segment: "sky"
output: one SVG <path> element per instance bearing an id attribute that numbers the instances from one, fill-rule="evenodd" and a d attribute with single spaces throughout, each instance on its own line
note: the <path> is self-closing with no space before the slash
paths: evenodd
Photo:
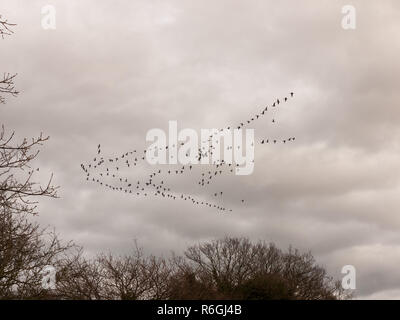
<path id="1" fill-rule="evenodd" d="M 167 255 L 173 250 L 179 253 L 194 243 L 229 236 L 242 236 L 275 243 L 283 249 L 291 245 L 304 251 L 310 251 L 332 276 L 341 279 L 342 266 L 353 265 L 357 273 L 355 297 L 371 299 L 400 299 L 400 163 L 399 124 L 400 41 L 400 4 L 394 0 L 372 1 L 306 0 L 258 1 L 220 0 L 216 1 L 150 0 L 83 1 L 73 0 L 2 0 L 1 14 L 17 24 L 14 34 L 0 42 L 0 71 L 18 73 L 16 85 L 21 94 L 16 98 L 8 97 L 6 105 L 0 106 L 0 121 L 20 138 L 37 136 L 41 132 L 50 136 L 35 163 L 41 169 L 35 179 L 44 184 L 53 172 L 55 184 L 59 186 L 59 199 L 40 200 L 38 220 L 42 226 L 54 227 L 61 238 L 83 246 L 89 256 L 100 252 L 129 253 L 135 240 L 149 253 Z M 296 137 L 296 141 L 285 144 L 255 144 L 255 167 L 252 175 L 222 177 L 211 187 L 198 188 L 192 174 L 170 179 L 169 183 L 176 192 L 184 192 L 208 201 L 214 201 L 213 192 L 224 190 L 223 199 L 217 200 L 234 211 L 226 213 L 185 202 L 151 197 L 136 197 L 112 191 L 87 181 L 79 165 L 93 161 L 100 143 L 103 157 L 114 157 L 133 149 L 144 149 L 147 130 L 155 128 L 168 129 L 168 121 L 177 120 L 179 128 L 218 128 L 243 121 L 292 91 L 296 94 L 275 113 L 260 120 L 254 126 L 256 139 Z M 56 30 L 45 30 L 41 24 L 44 5 L 53 5 L 56 10 Z M 344 30 L 342 7 L 351 4 L 356 10 L 356 29 Z M 156 168 L 141 166 L 125 172 L 129 178 L 143 177 Z"/>

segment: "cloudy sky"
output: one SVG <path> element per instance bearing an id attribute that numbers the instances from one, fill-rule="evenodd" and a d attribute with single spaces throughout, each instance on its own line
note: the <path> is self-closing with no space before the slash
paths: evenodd
<path id="1" fill-rule="evenodd" d="M 271 1 L 208 0 L 196 1 L 170 0 L 97 1 L 59 0 L 1 0 L 1 14 L 17 24 L 14 35 L 0 42 L 0 71 L 18 72 L 17 87 L 21 92 L 19 98 L 10 98 L 0 110 L 0 121 L 20 137 L 31 137 L 43 132 L 52 138 L 44 147 L 36 164 L 42 169 L 36 179 L 44 183 L 52 172 L 55 176 L 54 183 L 60 186 L 59 199 L 41 201 L 39 222 L 56 228 L 61 238 L 74 241 L 92 254 L 104 251 L 129 252 L 135 238 L 148 253 L 167 254 L 172 250 L 179 251 L 196 242 L 226 236 L 244 236 L 271 241 L 284 248 L 291 244 L 302 250 L 310 250 L 332 275 L 340 278 L 342 265 L 355 265 L 357 272 L 357 296 L 365 298 L 400 298 L 400 132 L 399 85 L 400 79 L 400 4 L 396 1 L 297 0 Z M 224 190 L 223 205 L 234 210 L 221 215 L 216 209 L 193 206 L 189 202 L 131 196 L 109 191 L 86 180 L 79 164 L 92 161 L 101 142 L 103 157 L 113 157 L 130 150 L 146 147 L 145 134 L 151 128 L 168 128 L 168 120 L 177 120 L 179 128 L 218 128 L 243 121 L 292 91 L 295 97 L 276 111 L 274 125 L 269 115 L 255 124 L 256 139 L 296 137 L 296 142 L 283 145 L 256 145 L 255 169 L 253 175 L 221 177 L 212 187 L 198 189 L 193 175 L 174 178 L 168 182 L 176 192 L 186 192 L 207 201 L 216 190 Z M 56 30 L 44 30 L 41 25 L 41 7 L 52 4 L 56 9 Z M 356 8 L 357 25 L 355 30 L 343 30 L 342 25 L 342 7 L 350 3 Z M 128 178 L 142 177 L 149 168 L 142 167 L 129 170 Z"/>

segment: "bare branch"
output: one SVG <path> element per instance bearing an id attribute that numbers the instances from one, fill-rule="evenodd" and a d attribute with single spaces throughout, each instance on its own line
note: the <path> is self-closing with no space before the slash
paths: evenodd
<path id="1" fill-rule="evenodd" d="M 8 35 L 11 35 L 13 32 L 11 28 L 15 26 L 16 24 L 9 23 L 9 22 L 0 15 L 0 36 L 3 38 Z"/>

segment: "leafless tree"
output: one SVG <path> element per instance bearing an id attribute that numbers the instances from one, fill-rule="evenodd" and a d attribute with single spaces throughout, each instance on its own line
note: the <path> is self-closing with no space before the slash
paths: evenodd
<path id="1" fill-rule="evenodd" d="M 54 294 L 58 299 L 81 300 L 95 300 L 106 299 L 104 284 L 105 276 L 101 266 L 97 258 L 93 260 L 85 258 L 81 249 L 76 254 L 72 254 L 67 259 L 62 260 L 61 265 L 57 271 L 57 286 Z"/>
<path id="2" fill-rule="evenodd" d="M 38 148 L 50 138 L 41 134 L 37 137 L 29 140 L 25 138 L 21 142 L 15 141 L 15 131 L 7 135 L 3 124 L 0 131 L 0 204 L 6 207 L 13 213 L 35 213 L 36 206 L 36 201 L 31 199 L 38 196 L 55 197 L 57 188 L 51 185 L 52 175 L 45 187 L 40 186 L 32 181 L 33 174 L 39 170 L 39 168 L 32 168 L 31 165 L 34 159 L 38 156 L 39 152 Z M 14 79 L 16 75 L 5 73 L 0 81 L 0 103 L 5 101 L 1 94 L 10 94 L 15 96 L 19 93 L 14 89 Z M 0 14 L 0 33 L 3 37 L 12 33 L 11 27 L 16 26 L 3 19 Z"/>
<path id="3" fill-rule="evenodd" d="M 0 134 L 0 204 L 8 209 L 13 213 L 24 213 L 35 214 L 37 201 L 33 198 L 42 197 L 58 197 L 56 192 L 58 188 L 52 185 L 52 174 L 45 186 L 42 186 L 37 183 L 33 182 L 33 177 L 34 173 L 38 172 L 40 168 L 33 168 L 30 163 L 38 156 L 39 152 L 38 148 L 50 138 L 45 137 L 41 134 L 36 138 L 32 138 L 29 142 L 26 138 L 19 142 L 14 142 L 14 132 L 6 136 L 4 126 L 1 127 Z"/>
<path id="4" fill-rule="evenodd" d="M 15 88 L 14 81 L 16 74 L 4 73 L 2 78 L 0 78 L 0 103 L 5 103 L 5 99 L 4 95 L 10 94 L 9 95 L 15 96 L 19 93 L 18 92 Z M 10 35 L 13 33 L 12 28 L 16 25 L 11 23 L 10 23 L 0 15 L 0 35 L 3 40 L 5 36 Z"/>
<path id="5" fill-rule="evenodd" d="M 48 296 L 48 292 L 42 288 L 41 283 L 43 276 L 42 272 L 46 266 L 51 265 L 55 267 L 60 264 L 62 255 L 66 253 L 74 246 L 70 243 L 62 244 L 55 233 L 39 227 L 36 223 L 32 222 L 32 216 L 36 214 L 37 199 L 41 197 L 57 197 L 56 191 L 57 187 L 52 186 L 51 177 L 44 187 L 33 181 L 33 175 L 40 169 L 31 167 L 31 163 L 39 154 L 38 148 L 49 138 L 41 136 L 29 140 L 25 139 L 21 142 L 14 142 L 14 132 L 7 136 L 3 126 L 0 132 L 0 297 L 7 298 L 40 298 Z"/>
<path id="6" fill-rule="evenodd" d="M 57 295 L 62 298 L 91 300 L 95 299 L 122 300 L 166 299 L 171 270 L 167 260 L 153 256 L 144 256 L 141 249 L 136 246 L 131 255 L 115 256 L 111 254 L 102 254 L 91 260 L 86 259 L 82 256 L 76 256 L 65 263 L 58 273 L 57 280 Z"/>
<path id="7" fill-rule="evenodd" d="M 3 38 L 8 35 L 10 35 L 13 33 L 12 28 L 16 25 L 11 23 L 10 23 L 0 15 L 0 36 Z"/>
<path id="8" fill-rule="evenodd" d="M 74 246 L 70 243 L 63 244 L 54 232 L 40 228 L 38 224 L 32 222 L 32 215 L 36 214 L 37 197 L 57 197 L 56 191 L 57 187 L 52 186 L 50 178 L 47 184 L 43 186 L 33 181 L 34 175 L 40 168 L 32 168 L 32 163 L 39 154 L 39 147 L 49 139 L 41 134 L 36 138 L 26 139 L 16 142 L 15 133 L 6 134 L 3 124 L 0 131 L 0 298 L 14 298 L 18 299 L 41 298 L 49 297 L 49 292 L 42 287 L 43 269 L 49 265 L 56 267 L 62 263 L 64 255 Z M 4 102 L 3 94 L 18 95 L 14 87 L 14 75 L 6 73 L 0 81 L 0 102 Z M 15 26 L 0 17 L 0 35 L 3 37 L 12 33 L 11 27 Z"/>
<path id="9" fill-rule="evenodd" d="M 140 300 L 145 299 L 212 299 L 237 299 L 241 300 L 254 299 L 279 299 L 302 300 L 344 299 L 350 296 L 328 275 L 323 267 L 318 266 L 310 253 L 303 254 L 291 248 L 284 252 L 273 245 L 263 242 L 253 243 L 246 238 L 226 238 L 196 245 L 187 249 L 184 256 L 173 256 L 168 259 L 146 256 L 136 247 L 132 255 L 117 256 L 102 254 L 93 259 L 85 259 L 81 256 L 68 261 L 59 273 L 57 292 L 58 298 L 73 299 Z"/>
<path id="10" fill-rule="evenodd" d="M 17 74 L 4 73 L 2 78 L 0 81 L 0 95 L 0 103 L 4 104 L 5 103 L 5 99 L 4 94 L 8 94 L 13 96 L 17 96 L 19 92 L 15 89 L 15 87 L 14 80 Z"/>
<path id="11" fill-rule="evenodd" d="M 196 280 L 200 283 L 205 283 L 221 297 L 232 299 L 248 299 L 252 298 L 263 299 L 340 299 L 348 297 L 347 293 L 341 288 L 340 284 L 328 276 L 324 268 L 316 264 L 311 253 L 301 253 L 297 250 L 290 248 L 287 252 L 283 252 L 274 245 L 263 242 L 253 244 L 248 238 L 226 238 L 221 240 L 217 240 L 190 247 L 185 253 L 187 267 L 191 268 Z"/>
<path id="12" fill-rule="evenodd" d="M 45 298 L 49 296 L 49 291 L 42 287 L 43 271 L 46 266 L 52 266 L 57 269 L 60 264 L 62 257 L 72 246 L 72 244 L 64 244 L 59 240 L 54 232 L 42 229 L 36 223 L 32 223 L 25 214 L 16 215 L 11 213 L 7 207 L 1 206 L 0 219 L 0 298 L 17 299 Z"/>

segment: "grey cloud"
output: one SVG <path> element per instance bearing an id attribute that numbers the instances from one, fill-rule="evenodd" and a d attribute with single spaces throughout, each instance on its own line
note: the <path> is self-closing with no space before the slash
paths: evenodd
<path id="1" fill-rule="evenodd" d="M 0 110 L 1 122 L 16 130 L 19 137 L 36 135 L 41 131 L 52 136 L 39 157 L 42 182 L 54 171 L 55 182 L 61 186 L 60 199 L 42 201 L 38 219 L 42 224 L 54 226 L 63 239 L 71 239 L 84 246 L 90 255 L 101 251 L 128 252 L 135 238 L 148 251 L 165 254 L 174 249 L 179 251 L 194 242 L 229 235 L 241 235 L 275 242 L 281 246 L 293 245 L 316 254 L 318 260 L 339 278 L 341 266 L 353 263 L 359 271 L 357 296 L 362 297 L 399 297 L 399 273 L 396 269 L 399 244 L 398 194 L 399 188 L 398 157 L 400 132 L 397 125 L 400 118 L 398 85 L 400 73 L 398 32 L 400 9 L 397 1 L 353 1 L 358 13 L 358 28 L 354 31 L 344 31 L 340 26 L 342 1 L 239 1 L 112 1 L 53 1 L 57 9 L 57 31 L 43 31 L 40 26 L 41 1 L 4 0 L 2 13 L 18 24 L 15 35 L 1 42 L 0 60 L 4 71 L 18 72 L 17 85 L 22 94 L 16 99 L 12 98 Z M 208 191 L 196 189 L 195 179 L 184 177 L 170 182 L 179 193 L 186 190 L 203 199 L 211 200 L 212 190 L 224 189 L 224 205 L 235 210 L 230 214 L 221 214 L 213 210 L 161 199 L 144 200 L 106 191 L 94 184 L 86 183 L 79 166 L 81 162 L 93 160 L 98 142 L 107 156 L 145 147 L 145 134 L 149 128 L 167 128 L 168 120 L 177 120 L 181 128 L 217 128 L 242 121 L 292 90 L 296 93 L 294 99 L 274 113 L 278 125 L 271 126 L 271 115 L 256 124 L 256 138 L 296 136 L 296 142 L 285 146 L 257 146 L 255 172 L 252 176 L 222 178 Z M 131 179 L 145 174 L 144 167 L 130 173 Z M 246 199 L 246 206 L 239 203 L 242 198 Z"/>

